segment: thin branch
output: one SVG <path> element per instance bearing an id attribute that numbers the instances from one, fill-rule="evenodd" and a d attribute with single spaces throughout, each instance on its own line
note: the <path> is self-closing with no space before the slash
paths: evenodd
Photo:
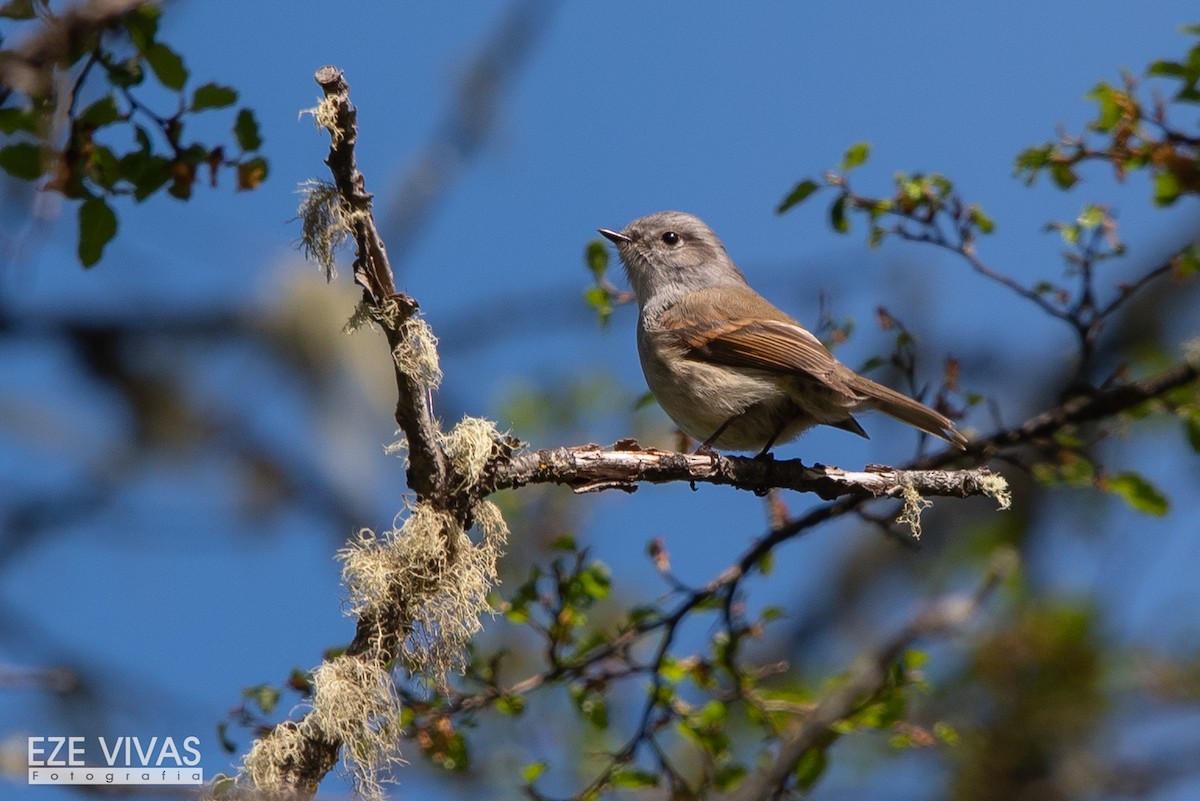
<path id="1" fill-rule="evenodd" d="M 960 632 L 974 618 L 995 589 L 1015 569 L 1015 555 L 1003 550 L 998 555 L 982 584 L 970 595 L 955 594 L 944 596 L 918 612 L 900 632 L 882 646 L 862 655 L 848 680 L 819 701 L 783 739 L 772 762 L 732 792 L 712 797 L 726 801 L 764 801 L 773 797 L 789 780 L 803 756 L 813 750 L 826 747 L 833 737 L 831 727 L 860 708 L 864 700 L 888 685 L 890 667 L 918 640 L 947 637 Z"/>
<path id="2" fill-rule="evenodd" d="M 1192 362 L 1183 362 L 1148 378 L 1070 399 L 1059 406 L 1034 416 L 1018 426 L 998 431 L 985 438 L 969 441 L 965 453 L 937 453 L 923 458 L 909 466 L 917 470 L 930 469 L 965 458 L 1001 455 L 1005 450 L 1048 439 L 1068 426 L 1099 420 L 1127 411 L 1145 402 L 1156 399 L 1176 389 L 1187 386 L 1200 378 L 1200 369 Z"/>

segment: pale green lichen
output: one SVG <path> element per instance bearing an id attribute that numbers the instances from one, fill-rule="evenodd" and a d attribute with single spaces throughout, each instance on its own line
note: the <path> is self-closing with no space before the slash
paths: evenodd
<path id="1" fill-rule="evenodd" d="M 908 527 L 913 538 L 919 540 L 922 532 L 921 525 L 921 515 L 923 510 L 933 505 L 931 501 L 921 496 L 919 492 L 914 485 L 908 482 L 903 482 L 900 486 L 903 505 L 900 513 L 896 520 L 897 523 Z"/>
<path id="2" fill-rule="evenodd" d="M 986 495 L 996 500 L 999 510 L 1007 510 L 1011 507 L 1012 501 L 1011 491 L 1007 482 L 1002 476 L 995 474 L 989 474 L 980 479 L 980 487 Z"/>
<path id="3" fill-rule="evenodd" d="M 351 215 L 347 212 L 335 185 L 317 180 L 309 180 L 300 185 L 299 191 L 302 196 L 297 215 L 301 223 L 301 248 L 305 256 L 317 262 L 324 270 L 327 280 L 332 280 L 336 275 L 335 251 L 352 236 Z"/>

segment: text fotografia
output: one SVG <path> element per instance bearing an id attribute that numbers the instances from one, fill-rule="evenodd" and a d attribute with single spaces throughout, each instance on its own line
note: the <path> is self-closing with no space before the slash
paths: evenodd
<path id="1" fill-rule="evenodd" d="M 128 737 L 37 736 L 28 738 L 27 764 L 29 784 L 114 785 L 198 785 L 204 782 L 198 736 L 189 736 L 177 741 L 174 737 Z"/>

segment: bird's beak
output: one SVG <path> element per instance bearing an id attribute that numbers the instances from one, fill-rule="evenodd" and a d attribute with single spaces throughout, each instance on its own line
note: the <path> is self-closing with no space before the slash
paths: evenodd
<path id="1" fill-rule="evenodd" d="M 633 239 L 622 233 L 608 229 L 600 228 L 596 230 L 603 236 L 619 246 L 619 245 L 631 242 Z"/>

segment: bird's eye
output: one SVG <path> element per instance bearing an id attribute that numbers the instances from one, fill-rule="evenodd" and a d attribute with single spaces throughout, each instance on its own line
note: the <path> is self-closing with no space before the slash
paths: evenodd
<path id="1" fill-rule="evenodd" d="M 682 240 L 679 234 L 673 231 L 667 231 L 662 234 L 661 238 L 663 242 L 670 246 L 675 246 Z"/>

